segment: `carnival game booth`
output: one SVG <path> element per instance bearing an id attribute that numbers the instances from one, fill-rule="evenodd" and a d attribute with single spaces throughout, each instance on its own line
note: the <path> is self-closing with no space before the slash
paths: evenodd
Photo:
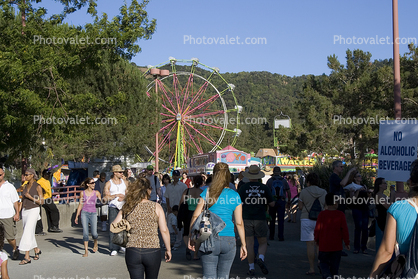
<path id="1" fill-rule="evenodd" d="M 296 168 L 308 168 L 312 167 L 315 163 L 315 158 L 311 158 L 305 157 L 307 158 L 302 159 L 287 157 L 279 157 L 279 155 L 276 159 L 276 166 L 279 166 L 283 172 L 296 172 Z"/>
<path id="2" fill-rule="evenodd" d="M 260 158 L 262 166 L 268 166 L 272 168 L 276 166 L 279 166 L 283 172 L 296 172 L 296 168 L 308 168 L 313 166 L 315 162 L 315 157 L 307 157 L 303 159 L 295 158 L 281 154 L 277 155 L 274 149 L 269 149 L 265 148 L 259 150 L 256 155 L 256 157 Z"/>
<path id="3" fill-rule="evenodd" d="M 228 146 L 223 149 L 210 153 L 196 155 L 190 158 L 188 162 L 188 166 L 187 170 L 189 176 L 193 176 L 198 175 L 201 173 L 212 174 L 214 165 L 219 162 L 228 163 L 229 167 L 231 173 L 238 173 L 245 170 L 245 166 L 246 167 L 250 165 L 251 158 L 250 154 L 239 150 L 231 146 Z"/>

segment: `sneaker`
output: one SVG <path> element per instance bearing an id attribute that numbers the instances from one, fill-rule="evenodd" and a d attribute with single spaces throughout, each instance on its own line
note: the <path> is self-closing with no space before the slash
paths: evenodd
<path id="1" fill-rule="evenodd" d="M 63 231 L 57 227 L 53 227 L 49 229 L 48 232 L 58 233 L 62 233 Z"/>
<path id="2" fill-rule="evenodd" d="M 250 269 L 247 271 L 247 275 L 254 276 L 255 274 L 255 270 L 254 269 Z"/>
<path id="3" fill-rule="evenodd" d="M 119 253 L 124 254 L 126 252 L 126 248 L 122 247 L 120 247 Z"/>
<path id="4" fill-rule="evenodd" d="M 263 260 L 259 258 L 257 259 L 257 263 L 262 271 L 263 274 L 268 274 L 269 272 Z"/>
<path id="5" fill-rule="evenodd" d="M 17 246 L 16 250 L 13 251 L 12 256 L 12 260 L 17 260 L 19 257 L 20 253 L 18 248 Z"/>
<path id="6" fill-rule="evenodd" d="M 114 256 L 117 255 L 117 251 L 115 250 L 113 250 L 110 255 L 110 256 Z"/>
<path id="7" fill-rule="evenodd" d="M 192 259 L 191 252 L 187 247 L 186 249 L 186 259 L 190 261 Z"/>

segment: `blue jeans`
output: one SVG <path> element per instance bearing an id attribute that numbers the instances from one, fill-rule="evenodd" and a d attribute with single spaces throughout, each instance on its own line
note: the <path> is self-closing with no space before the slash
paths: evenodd
<path id="1" fill-rule="evenodd" d="M 81 211 L 81 221 L 83 229 L 83 241 L 89 241 L 89 223 L 91 227 L 91 232 L 93 239 L 97 239 L 98 238 L 97 227 L 97 213 L 95 212 L 91 212 Z"/>
<path id="2" fill-rule="evenodd" d="M 236 242 L 235 237 L 223 236 L 215 236 L 215 248 L 213 252 L 209 253 L 205 253 L 201 256 L 203 268 L 203 277 L 206 279 L 229 279 L 230 270 L 236 254 Z"/>
<path id="3" fill-rule="evenodd" d="M 282 198 L 278 198 L 274 207 L 269 207 L 269 215 L 270 215 L 272 219 L 270 222 L 270 236 L 269 234 L 270 240 L 274 238 L 275 231 L 275 227 L 276 215 L 277 213 L 278 225 L 278 238 L 280 239 L 284 239 L 284 220 L 286 204 L 286 201 L 281 199 Z"/>
<path id="4" fill-rule="evenodd" d="M 144 279 L 144 274 L 147 279 L 157 279 L 160 268 L 161 262 L 161 248 L 140 248 L 130 247 L 126 249 L 125 260 L 131 279 Z"/>
<path id="5" fill-rule="evenodd" d="M 109 207 L 108 211 L 108 215 L 109 227 L 111 224 L 116 218 L 120 210 L 115 207 Z M 120 248 L 121 247 L 117 245 L 112 242 L 112 239 L 114 235 L 109 229 L 109 247 L 110 251 L 118 251 Z"/>
<path id="6" fill-rule="evenodd" d="M 324 279 L 330 277 L 334 278 L 335 275 L 338 275 L 338 271 L 341 258 L 341 251 L 325 252 L 323 252 L 319 251 L 318 258 L 319 262 L 320 260 L 320 265 L 322 276 Z"/>
<path id="7" fill-rule="evenodd" d="M 355 225 L 354 242 L 354 250 L 357 251 L 363 250 L 363 251 L 367 249 L 368 233 L 368 210 L 366 210 L 352 209 L 352 214 Z"/>

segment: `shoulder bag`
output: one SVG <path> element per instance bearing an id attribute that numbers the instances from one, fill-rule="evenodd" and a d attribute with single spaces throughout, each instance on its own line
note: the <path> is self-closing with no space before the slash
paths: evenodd
<path id="1" fill-rule="evenodd" d="M 137 204 L 131 212 L 125 216 L 122 220 L 117 223 L 112 223 L 110 226 L 110 231 L 115 234 L 114 235 L 111 242 L 122 247 L 126 247 L 130 234 L 129 232 L 131 228 L 131 226 L 128 220 L 126 219 L 129 214 L 132 213 L 138 204 Z"/>
<path id="2" fill-rule="evenodd" d="M 192 234 L 192 239 L 199 243 L 203 242 L 209 238 L 212 233 L 212 227 L 210 221 L 210 212 L 208 208 L 208 202 L 207 202 L 209 194 L 209 190 L 208 188 L 206 195 L 204 203 L 205 203 L 204 206 L 203 210 L 200 215 L 196 220 L 195 223 L 199 221 L 200 219 L 199 230 L 194 230 Z M 193 224 L 193 228 L 194 226 L 196 224 Z"/>

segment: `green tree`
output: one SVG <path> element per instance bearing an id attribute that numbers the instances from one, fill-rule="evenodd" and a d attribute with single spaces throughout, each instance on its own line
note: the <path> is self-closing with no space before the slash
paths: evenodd
<path id="1" fill-rule="evenodd" d="M 118 15 L 109 22 L 105 13 L 100 17 L 96 15 L 95 1 L 60 1 L 64 6 L 63 13 L 46 18 L 46 10 L 42 8 L 34 8 L 31 1 L 2 1 L 0 13 L 0 103 L 0 117 L 5 120 L 0 122 L 0 154 L 7 154 L 8 161 L 19 162 L 22 157 L 31 159 L 32 164 L 42 164 L 45 158 L 50 159 L 53 153 L 55 159 L 70 157 L 74 159 L 87 156 L 110 154 L 115 156 L 137 151 L 134 142 L 139 146 L 142 142 L 139 131 L 149 131 L 147 108 L 151 100 L 145 96 L 145 86 L 147 82 L 137 68 L 125 61 L 141 51 L 137 40 L 150 39 L 155 29 L 156 20 L 149 21 L 145 8 L 149 1 L 145 1 L 140 4 L 135 0 L 129 5 L 123 4 Z M 76 125 L 51 125 L 41 122 L 34 123 L 35 118 L 62 117 L 66 118 L 75 116 L 116 117 L 120 125 L 108 126 L 105 133 L 96 126 Z M 83 26 L 71 26 L 62 22 L 66 15 L 75 11 L 88 4 L 88 11 L 94 18 L 94 22 Z M 113 38 L 113 44 L 100 44 L 48 43 L 40 41 L 40 38 L 54 38 L 81 38 Z M 20 13 L 15 12 L 14 7 L 19 9 Z"/>

